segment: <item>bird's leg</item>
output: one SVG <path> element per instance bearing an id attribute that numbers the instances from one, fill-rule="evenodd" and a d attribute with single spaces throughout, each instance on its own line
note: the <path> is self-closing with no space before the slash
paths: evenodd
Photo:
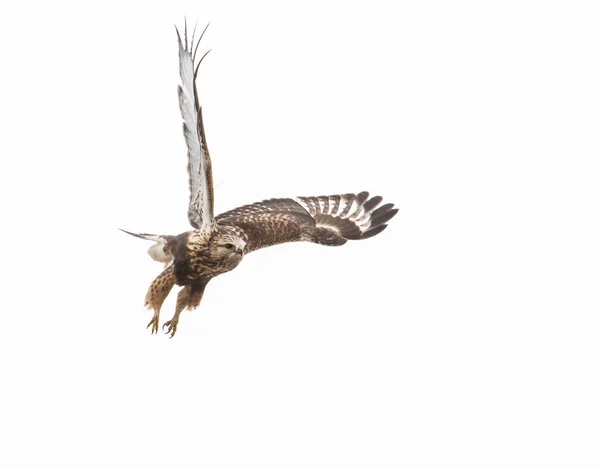
<path id="1" fill-rule="evenodd" d="M 166 326 L 167 330 L 164 332 L 170 335 L 172 339 L 176 332 L 180 314 L 185 308 L 192 309 L 199 305 L 203 295 L 207 282 L 202 282 L 204 283 L 184 287 L 179 293 L 178 295 L 175 313 L 171 320 L 168 321 L 163 324 L 163 331 Z"/>
<path id="2" fill-rule="evenodd" d="M 177 299 L 176 310 L 174 315 L 171 320 L 168 321 L 163 324 L 163 332 L 166 326 L 168 329 L 164 332 L 167 334 L 171 334 L 172 338 L 176 332 L 180 314 L 187 305 L 187 300 L 189 296 L 189 287 L 185 286 L 179 293 Z"/>
<path id="3" fill-rule="evenodd" d="M 164 270 L 152 283 L 146 296 L 145 304 L 148 308 L 152 308 L 154 312 L 152 319 L 148 324 L 146 328 L 151 327 L 152 334 L 157 333 L 159 317 L 161 307 L 164 301 L 175 284 L 176 279 L 173 266 L 171 266 Z"/>

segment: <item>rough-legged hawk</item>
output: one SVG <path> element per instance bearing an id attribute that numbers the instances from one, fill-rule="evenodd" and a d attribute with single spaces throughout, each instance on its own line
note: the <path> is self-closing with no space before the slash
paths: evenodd
<path id="1" fill-rule="evenodd" d="M 178 30 L 180 84 L 178 91 L 180 108 L 183 119 L 183 131 L 188 150 L 188 168 L 190 192 L 188 218 L 193 230 L 175 236 L 126 232 L 134 236 L 157 242 L 147 251 L 154 260 L 165 263 L 165 269 L 152 283 L 146 296 L 146 305 L 155 311 L 149 325 L 153 334 L 157 332 L 161 305 L 175 284 L 184 286 L 178 295 L 175 315 L 162 326 L 171 337 L 176 333 L 180 314 L 185 308 L 192 309 L 199 305 L 206 286 L 211 279 L 236 267 L 246 254 L 261 248 L 292 241 L 306 241 L 329 246 L 340 246 L 351 240 L 367 239 L 383 231 L 387 222 L 398 212 L 391 203 L 381 205 L 382 196 L 369 197 L 368 192 L 323 196 L 271 199 L 237 208 L 219 215 L 214 215 L 212 171 L 196 84 L 199 65 L 206 54 L 196 61 L 196 55 L 202 34 L 196 43 L 193 34 L 189 43 L 186 24 L 183 41 Z"/>

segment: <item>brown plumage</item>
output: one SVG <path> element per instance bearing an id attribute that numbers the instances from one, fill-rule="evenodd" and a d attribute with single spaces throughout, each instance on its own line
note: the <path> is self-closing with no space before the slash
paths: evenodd
<path id="1" fill-rule="evenodd" d="M 399 211 L 393 208 L 393 204 L 387 204 L 380 209 L 374 210 L 383 199 L 378 196 L 368 199 L 368 191 L 355 194 L 333 195 L 329 196 L 271 199 L 237 208 L 219 215 L 216 219 L 219 225 L 231 225 L 242 229 L 248 238 L 248 252 L 264 247 L 286 242 L 301 241 L 309 241 L 320 244 L 335 246 L 342 245 L 348 240 L 366 239 L 382 231 L 386 227 L 386 223 Z"/>
<path id="2" fill-rule="evenodd" d="M 268 246 L 289 242 L 306 241 L 329 246 L 341 246 L 349 240 L 367 239 L 385 230 L 388 221 L 399 212 L 390 203 L 380 206 L 383 199 L 379 196 L 369 198 L 369 192 L 326 196 L 271 199 L 236 208 L 215 217 L 213 211 L 213 192 L 211 163 L 207 148 L 201 109 L 195 81 L 199 64 L 195 59 L 198 44 L 194 48 L 194 36 L 189 44 L 186 25 L 183 43 L 178 31 L 181 84 L 179 91 L 180 110 L 184 121 L 184 135 L 188 149 L 188 167 L 190 190 L 188 218 L 195 230 L 176 235 L 156 235 L 125 232 L 140 238 L 157 241 L 148 251 L 153 259 L 166 263 L 166 268 L 152 283 L 146 296 L 146 306 L 155 312 L 148 326 L 153 334 L 157 332 L 161 306 L 175 284 L 183 287 L 178 295 L 175 315 L 162 326 L 171 337 L 176 333 L 180 314 L 185 309 L 193 309 L 199 305 L 210 279 L 236 268 L 246 254 Z"/>

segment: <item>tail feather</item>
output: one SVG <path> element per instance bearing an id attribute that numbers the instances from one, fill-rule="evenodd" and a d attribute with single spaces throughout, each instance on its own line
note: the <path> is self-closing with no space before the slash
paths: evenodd
<path id="1" fill-rule="evenodd" d="M 138 238 L 143 239 L 149 240 L 157 242 L 161 240 L 164 236 L 152 234 L 144 233 L 135 233 L 124 230 L 119 228 L 119 230 L 124 232 L 130 235 Z"/>
<path id="2" fill-rule="evenodd" d="M 120 229 L 122 231 L 132 236 L 142 239 L 153 241 L 156 242 L 148 249 L 148 253 L 153 260 L 164 263 L 167 266 L 173 259 L 171 251 L 171 243 L 176 237 L 169 235 L 159 235 L 144 233 L 135 233 Z"/>
<path id="3" fill-rule="evenodd" d="M 376 235 L 387 227 L 386 223 L 395 216 L 398 210 L 393 208 L 395 204 L 389 203 L 379 207 L 383 199 L 381 196 L 375 196 L 369 199 L 369 193 L 365 191 L 356 194 L 347 194 L 312 197 L 299 197 L 295 200 L 314 218 L 317 227 L 327 228 L 334 231 L 344 238 L 351 240 L 366 239 Z"/>

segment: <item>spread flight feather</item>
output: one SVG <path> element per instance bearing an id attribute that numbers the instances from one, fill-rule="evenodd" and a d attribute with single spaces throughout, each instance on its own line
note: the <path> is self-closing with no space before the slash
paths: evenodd
<path id="1" fill-rule="evenodd" d="M 183 121 L 183 132 L 188 151 L 188 169 L 190 192 L 188 215 L 191 226 L 203 232 L 212 232 L 214 224 L 214 200 L 211 162 L 203 126 L 202 109 L 199 104 L 196 81 L 199 66 L 206 53 L 195 67 L 195 54 L 206 29 L 202 33 L 195 48 L 193 42 L 188 43 L 187 26 L 186 22 L 184 34 L 184 43 L 176 27 L 179 47 L 179 68 L 181 80 L 181 84 L 178 88 L 179 104 Z"/>

